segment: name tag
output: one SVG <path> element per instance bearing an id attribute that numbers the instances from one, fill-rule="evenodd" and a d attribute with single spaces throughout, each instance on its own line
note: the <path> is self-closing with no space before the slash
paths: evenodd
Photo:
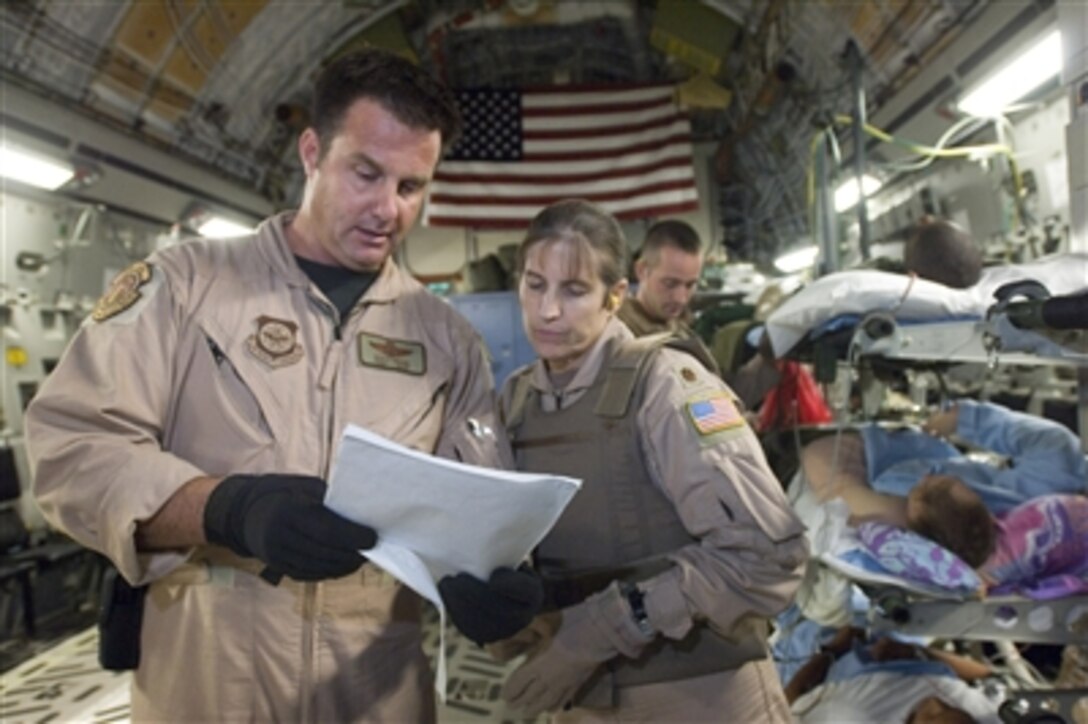
<path id="1" fill-rule="evenodd" d="M 357 337 L 359 359 L 360 363 L 365 366 L 395 371 L 415 375 L 422 375 L 426 370 L 426 350 L 422 343 L 409 341 L 391 339 L 361 332 Z"/>

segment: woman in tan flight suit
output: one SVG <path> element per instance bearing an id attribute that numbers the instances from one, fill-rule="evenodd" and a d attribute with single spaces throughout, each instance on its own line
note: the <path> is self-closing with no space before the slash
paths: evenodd
<path id="1" fill-rule="evenodd" d="M 789 720 L 788 707 L 766 651 L 766 620 L 787 606 L 800 580 L 807 549 L 803 527 L 792 512 L 729 388 L 666 335 L 636 339 L 614 315 L 626 291 L 626 242 L 616 220 L 593 204 L 572 199 L 549 206 L 534 219 L 519 251 L 520 299 L 527 336 L 541 359 L 515 372 L 503 388 L 503 413 L 520 469 L 566 474 L 583 479 L 583 487 L 535 553 L 536 568 L 544 578 L 551 611 L 493 651 L 502 658 L 528 651 L 529 659 L 506 681 L 504 697 L 530 715 L 551 710 L 555 721 L 708 720 L 745 722 Z"/>

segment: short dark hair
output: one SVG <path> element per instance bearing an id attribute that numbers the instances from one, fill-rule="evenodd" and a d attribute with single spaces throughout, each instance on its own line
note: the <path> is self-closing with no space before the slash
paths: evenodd
<path id="1" fill-rule="evenodd" d="M 697 233 L 693 227 L 687 223 L 676 219 L 671 219 L 658 222 L 652 225 L 647 232 L 637 258 L 644 260 L 651 265 L 656 264 L 661 248 L 672 247 L 680 250 L 688 254 L 697 255 L 701 250 L 701 243 Z"/>
<path id="2" fill-rule="evenodd" d="M 347 111 L 353 103 L 362 98 L 374 99 L 406 126 L 440 132 L 443 148 L 449 148 L 461 134 L 462 122 L 453 93 L 428 73 L 404 57 L 381 49 L 370 48 L 341 55 L 323 69 L 315 84 L 311 113 L 312 125 L 321 141 L 322 154 L 328 147 L 328 143 L 337 133 Z"/>
<path id="3" fill-rule="evenodd" d="M 985 562 L 996 548 L 996 532 L 993 518 L 979 495 L 959 479 L 949 475 L 931 475 L 923 480 L 916 491 L 920 509 L 920 514 L 909 516 L 908 525 L 909 529 L 932 540 L 953 553 L 970 566 L 977 568 Z"/>
<path id="4" fill-rule="evenodd" d="M 907 271 L 915 273 L 921 278 L 940 283 L 953 288 L 967 288 L 979 282 L 982 266 L 982 255 L 966 231 L 950 221 L 925 217 L 917 225 L 904 247 L 904 265 Z"/>
<path id="5" fill-rule="evenodd" d="M 623 279 L 626 267 L 627 244 L 621 227 L 616 218 L 597 205 L 582 199 L 570 199 L 551 204 L 534 217 L 524 239 L 518 247 L 517 270 L 519 274 L 523 272 L 530 248 L 539 242 L 566 239 L 574 241 L 579 251 L 577 258 L 580 264 L 585 257 L 581 254 L 591 251 L 598 254 L 597 276 L 608 290 Z"/>

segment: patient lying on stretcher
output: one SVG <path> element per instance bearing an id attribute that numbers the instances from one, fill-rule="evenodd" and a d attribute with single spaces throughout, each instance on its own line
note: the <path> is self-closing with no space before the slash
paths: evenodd
<path id="1" fill-rule="evenodd" d="M 989 666 L 973 659 L 936 648 L 924 648 L 885 637 L 867 640 L 863 630 L 842 626 L 828 642 L 793 674 L 784 689 L 794 715 L 803 724 L 875 721 L 915 724 L 965 724 L 998 722 L 997 704 L 965 683 L 987 678 L 993 673 Z"/>
<path id="2" fill-rule="evenodd" d="M 802 451 L 802 463 L 808 483 L 822 501 L 841 496 L 851 512 L 850 523 L 881 522 L 912 531 L 934 541 L 976 569 L 989 590 L 1028 586 L 1045 598 L 1049 586 L 1055 596 L 1084 589 L 1088 578 L 1088 465 L 1076 437 L 1063 426 L 988 403 L 963 401 L 931 417 L 921 429 L 889 431 L 872 425 L 855 433 L 818 439 Z M 945 439 L 952 436 L 999 454 L 998 460 L 979 460 L 965 456 Z"/>
<path id="3" fill-rule="evenodd" d="M 949 476 L 932 476 L 925 479 L 907 496 L 907 528 L 936 542 L 976 569 L 990 591 L 1028 583 L 1036 591 L 1052 590 L 1057 594 L 1065 587 L 1073 587 L 1070 592 L 1082 588 L 1070 579 L 1082 579 L 1088 576 L 1088 496 L 1064 494 L 1045 495 L 1028 501 L 999 516 L 993 516 L 976 493 L 959 480 Z"/>

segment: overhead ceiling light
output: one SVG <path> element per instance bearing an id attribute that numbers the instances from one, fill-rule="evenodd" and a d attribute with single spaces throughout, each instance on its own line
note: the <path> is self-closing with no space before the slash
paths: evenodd
<path id="1" fill-rule="evenodd" d="M 253 233 L 255 229 L 219 216 L 211 215 L 200 221 L 195 228 L 200 235 L 209 238 L 229 238 L 247 235 Z"/>
<path id="2" fill-rule="evenodd" d="M 815 263 L 819 251 L 817 246 L 809 246 L 789 252 L 778 257 L 774 262 L 775 267 L 785 274 L 791 274 L 810 267 Z"/>
<path id="3" fill-rule="evenodd" d="M 206 238 L 231 238 L 250 234 L 255 231 L 255 226 L 247 225 L 242 216 L 226 216 L 213 209 L 201 202 L 192 202 L 181 215 L 180 220 L 182 226 Z"/>
<path id="4" fill-rule="evenodd" d="M 861 195 L 858 190 L 858 183 L 856 178 L 852 177 L 840 185 L 835 191 L 834 200 L 836 212 L 843 212 L 857 204 Z M 866 197 L 871 195 L 881 188 L 882 182 L 875 177 L 868 175 L 863 175 L 861 181 L 861 187 Z"/>
<path id="5" fill-rule="evenodd" d="M 1027 48 L 1024 52 L 1007 63 L 976 88 L 965 95 L 957 104 L 958 110 L 971 115 L 989 117 L 997 116 L 1006 108 L 1056 76 L 1062 69 L 1061 34 L 1055 29 Z"/>
<path id="6" fill-rule="evenodd" d="M 0 176 L 33 186 L 50 190 L 55 190 L 70 181 L 75 174 L 75 169 L 71 164 L 17 147 L 4 139 L 0 144 Z"/>

